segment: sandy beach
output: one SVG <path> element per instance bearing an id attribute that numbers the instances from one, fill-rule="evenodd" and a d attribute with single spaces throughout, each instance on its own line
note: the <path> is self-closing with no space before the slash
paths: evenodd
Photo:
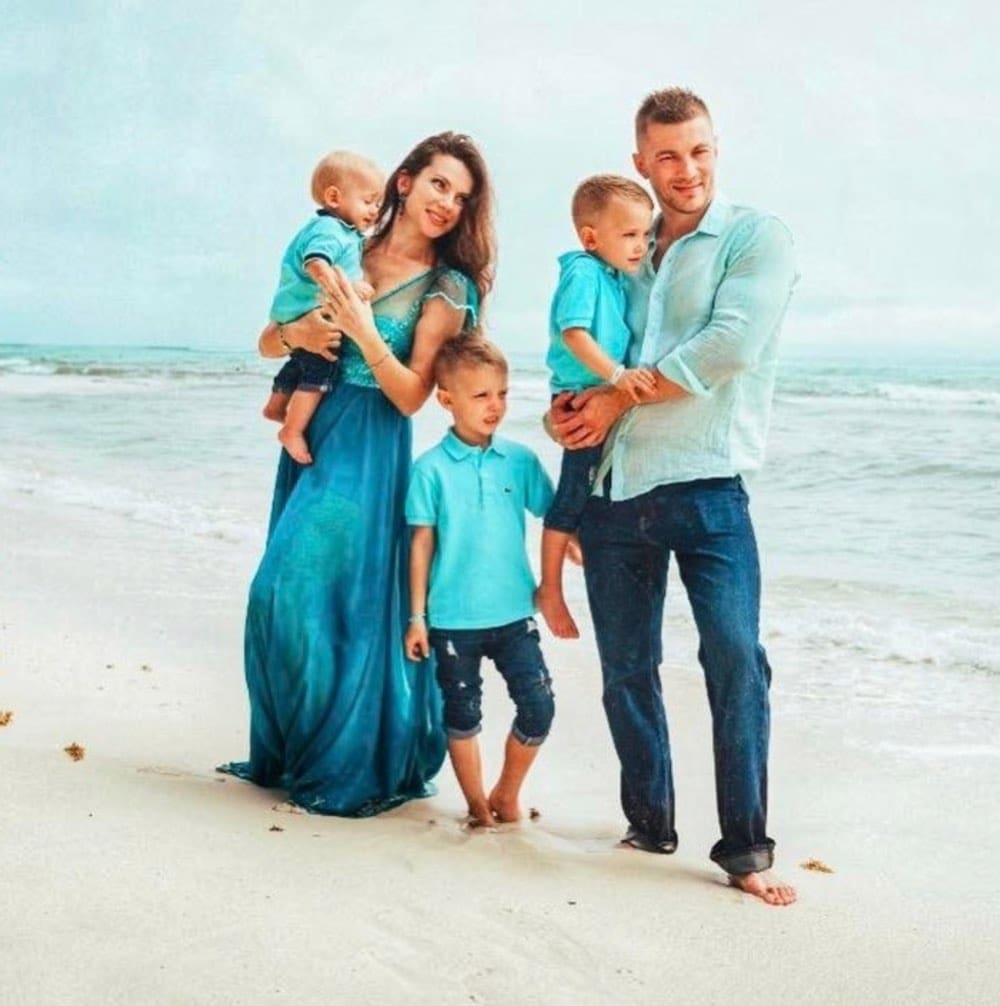
<path id="1" fill-rule="evenodd" d="M 105 512 L 55 506 L 24 492 L 7 492 L 2 501 L 0 708 L 14 714 L 0 732 L 5 797 L 0 847 L 4 865 L 0 1001 L 19 1004 L 330 1003 L 975 1003 L 992 1001 L 999 970 L 1000 918 L 993 874 L 996 750 L 966 744 L 962 716 L 997 719 L 995 681 L 982 679 L 984 702 L 958 714 L 943 675 L 928 667 L 926 704 L 894 704 L 890 690 L 823 687 L 854 672 L 850 653 L 817 667 L 781 637 L 767 640 L 775 669 L 771 820 L 781 874 L 798 885 L 801 901 L 790 909 L 772 909 L 730 888 L 706 856 L 716 832 L 708 719 L 692 630 L 683 611 L 671 618 L 664 679 L 675 753 L 681 846 L 673 857 L 623 850 L 615 764 L 600 705 L 599 674 L 592 642 L 546 644 L 557 690 L 557 725 L 528 784 L 526 803 L 541 815 L 507 830 L 474 834 L 461 830 L 462 802 L 447 770 L 439 778 L 440 794 L 369 821 L 326 818 L 275 811 L 282 797 L 216 774 L 215 764 L 246 752 L 246 702 L 240 663 L 242 605 L 257 546 L 175 534 Z M 488 765 L 496 765 L 510 710 L 495 676 L 489 679 L 484 742 Z M 810 872 L 799 865 L 815 857 L 835 872 Z M 76 762 L 63 749 L 74 742 L 86 750 Z"/>

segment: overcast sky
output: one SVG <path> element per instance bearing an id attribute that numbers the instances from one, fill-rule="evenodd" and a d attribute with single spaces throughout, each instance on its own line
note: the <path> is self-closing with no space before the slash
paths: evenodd
<path id="1" fill-rule="evenodd" d="M 988 3 L 798 2 L 609 3 L 569 2 L 272 3 L 24 2 L 6 3 L 0 37 L 0 208 L 0 341 L 251 346 L 268 309 L 284 244 L 311 213 L 307 181 L 317 157 L 336 146 L 367 152 L 390 170 L 419 138 L 447 128 L 469 132 L 481 143 L 499 196 L 500 270 L 490 315 L 493 333 L 510 348 L 541 346 L 558 253 L 575 246 L 567 206 L 576 181 L 599 170 L 631 173 L 631 115 L 648 90 L 674 83 L 692 86 L 710 103 L 719 134 L 721 187 L 731 199 L 776 211 L 795 232 L 803 278 L 785 331 L 788 343 L 835 348 L 988 347 L 1000 336 L 996 291 L 1000 241 L 998 13 Z"/>

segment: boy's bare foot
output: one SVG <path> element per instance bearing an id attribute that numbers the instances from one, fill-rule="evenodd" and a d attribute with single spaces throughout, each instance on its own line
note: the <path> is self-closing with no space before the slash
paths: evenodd
<path id="1" fill-rule="evenodd" d="M 768 904 L 778 906 L 790 905 L 796 901 L 797 897 L 795 889 L 781 880 L 770 869 L 758 872 L 742 875 L 729 875 L 730 882 L 744 892 L 760 898 Z"/>
<path id="2" fill-rule="evenodd" d="M 313 460 L 304 436 L 300 433 L 295 432 L 283 427 L 278 434 L 278 439 L 292 458 L 301 465 L 310 465 Z"/>
<path id="3" fill-rule="evenodd" d="M 493 827 L 496 823 L 492 808 L 488 802 L 484 799 L 482 804 L 477 803 L 474 805 L 470 804 L 468 807 L 468 818 L 465 826 L 472 829 Z"/>
<path id="4" fill-rule="evenodd" d="M 489 806 L 496 819 L 505 823 L 518 822 L 521 818 L 521 811 L 517 796 L 511 797 L 503 793 L 498 786 L 491 793 L 489 797 Z"/>
<path id="5" fill-rule="evenodd" d="M 549 628 L 557 638 L 579 638 L 579 630 L 568 608 L 560 591 L 556 591 L 540 587 L 535 593 L 534 601 Z"/>

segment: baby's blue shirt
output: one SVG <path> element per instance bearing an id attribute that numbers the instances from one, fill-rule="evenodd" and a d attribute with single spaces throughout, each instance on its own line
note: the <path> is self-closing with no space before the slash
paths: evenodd
<path id="1" fill-rule="evenodd" d="M 434 527 L 436 540 L 430 575 L 427 619 L 432 628 L 477 629 L 498 627 L 533 615 L 535 582 L 525 549 L 525 509 L 540 517 L 546 513 L 553 497 L 553 485 L 535 454 L 524 445 L 495 436 L 486 448 L 471 447 L 449 431 L 442 441 L 415 461 L 405 507 L 408 524 Z"/>
<path id="2" fill-rule="evenodd" d="M 559 256 L 560 276 L 550 309 L 550 346 L 546 359 L 551 375 L 550 386 L 553 393 L 567 390 L 574 391 L 603 383 L 601 378 L 586 367 L 572 354 L 563 341 L 562 333 L 569 328 L 583 328 L 616 363 L 624 361 L 632 337 L 625 320 L 627 307 L 626 282 L 622 273 L 588 252 L 575 251 Z"/>
<path id="3" fill-rule="evenodd" d="M 283 256 L 278 287 L 273 299 L 270 314 L 271 320 L 281 323 L 289 322 L 316 308 L 318 304 L 319 287 L 304 269 L 305 262 L 313 258 L 321 258 L 332 266 L 339 266 L 352 282 L 361 278 L 361 258 L 363 239 L 361 233 L 325 209 L 321 209 L 293 238 Z"/>

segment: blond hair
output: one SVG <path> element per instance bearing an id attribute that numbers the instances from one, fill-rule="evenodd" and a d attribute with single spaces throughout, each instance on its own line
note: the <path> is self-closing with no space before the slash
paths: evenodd
<path id="1" fill-rule="evenodd" d="M 504 374 L 508 373 L 508 362 L 497 346 L 483 337 L 479 331 L 467 336 L 449 339 L 438 352 L 434 362 L 434 379 L 439 388 L 447 389 L 447 382 L 459 369 L 466 368 L 474 369 L 484 367 L 491 367 Z"/>
<path id="2" fill-rule="evenodd" d="M 340 150 L 330 152 L 321 159 L 314 169 L 311 181 L 311 192 L 313 200 L 319 205 L 323 205 L 325 190 L 331 186 L 343 187 L 346 183 L 358 179 L 371 178 L 377 188 L 381 188 L 383 175 L 381 169 L 370 159 L 349 151 Z"/>
<path id="3" fill-rule="evenodd" d="M 573 195 L 571 211 L 574 224 L 577 228 L 587 225 L 593 225 L 599 215 L 605 210 L 612 199 L 616 197 L 631 202 L 641 203 L 652 209 L 654 205 L 652 199 L 645 189 L 636 182 L 625 177 L 611 174 L 602 174 L 589 177 L 579 184 Z"/>

